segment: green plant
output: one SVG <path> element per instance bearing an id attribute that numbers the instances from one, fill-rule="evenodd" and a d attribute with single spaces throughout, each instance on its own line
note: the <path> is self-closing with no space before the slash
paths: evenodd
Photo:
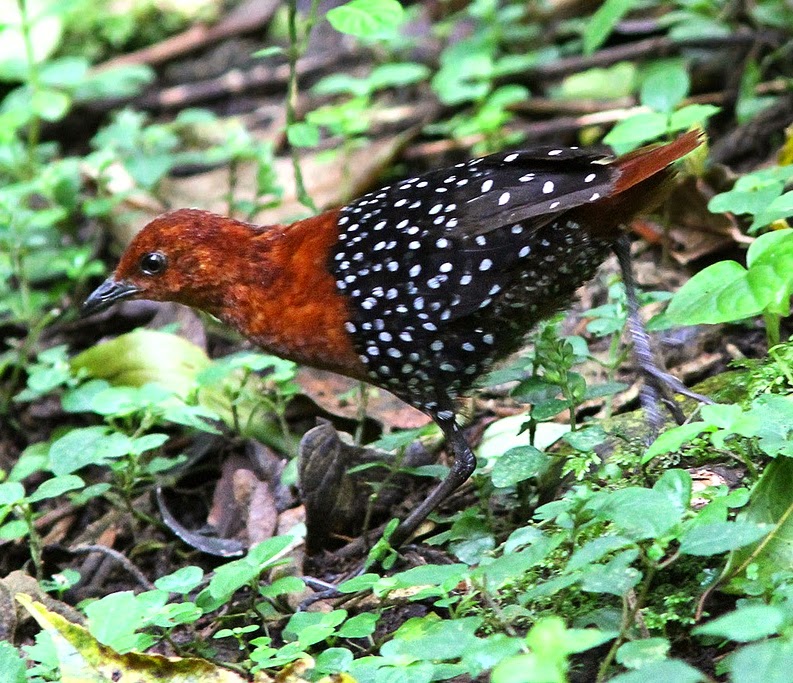
<path id="1" fill-rule="evenodd" d="M 721 261 L 706 268 L 695 275 L 674 295 L 664 316 L 666 322 L 674 325 L 713 324 L 724 322 L 736 322 L 760 314 L 764 317 L 769 348 L 780 342 L 780 320 L 790 313 L 790 298 L 793 291 L 793 277 L 788 266 L 793 256 L 793 230 L 785 229 L 764 234 L 752 243 L 747 251 L 746 268 L 734 261 Z"/>
<path id="2" fill-rule="evenodd" d="M 692 104 L 680 107 L 690 88 L 690 80 L 685 63 L 679 60 L 653 62 L 645 72 L 640 89 L 640 103 L 652 111 L 636 114 L 618 123 L 604 138 L 604 142 L 614 148 L 617 153 L 624 153 L 658 137 L 666 136 L 698 126 L 704 125 L 708 118 L 720 111 L 714 105 Z"/>
<path id="3" fill-rule="evenodd" d="M 737 214 L 750 214 L 753 219 L 748 229 L 749 234 L 754 234 L 763 228 L 778 222 L 783 225 L 782 221 L 793 216 L 793 191 L 784 192 L 785 186 L 793 177 L 793 166 L 787 165 L 768 168 L 748 173 L 738 178 L 732 189 L 714 196 L 708 204 L 709 210 L 715 213 L 730 212 Z"/>

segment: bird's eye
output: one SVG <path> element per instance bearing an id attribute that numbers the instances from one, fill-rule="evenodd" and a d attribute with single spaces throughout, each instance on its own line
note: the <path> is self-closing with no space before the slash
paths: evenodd
<path id="1" fill-rule="evenodd" d="M 143 274 L 148 275 L 156 275 L 160 273 L 165 269 L 167 261 L 164 254 L 160 252 L 150 252 L 143 255 L 140 262 L 140 269 Z"/>

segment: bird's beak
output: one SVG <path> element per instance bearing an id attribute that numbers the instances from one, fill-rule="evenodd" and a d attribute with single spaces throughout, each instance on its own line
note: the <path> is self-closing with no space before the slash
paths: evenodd
<path id="1" fill-rule="evenodd" d="M 82 315 L 90 315 L 106 309 L 114 303 L 118 301 L 132 296 L 140 291 L 139 287 L 127 281 L 121 280 L 115 280 L 112 276 L 103 282 L 96 290 L 94 290 L 84 302 L 81 311 Z"/>

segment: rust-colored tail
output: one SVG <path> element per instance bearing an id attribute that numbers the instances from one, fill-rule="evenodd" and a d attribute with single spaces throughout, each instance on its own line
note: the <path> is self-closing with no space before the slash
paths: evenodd
<path id="1" fill-rule="evenodd" d="M 585 222 L 592 234 L 604 239 L 616 239 L 621 232 L 620 228 L 629 225 L 635 216 L 652 211 L 664 201 L 672 189 L 675 172 L 669 165 L 701 144 L 700 133 L 692 130 L 670 143 L 643 147 L 616 159 L 613 164 L 620 170 L 620 174 L 611 193 L 600 200 L 574 210 L 576 217 Z"/>
<path id="2" fill-rule="evenodd" d="M 660 172 L 676 160 L 681 158 L 699 146 L 701 142 L 701 131 L 690 131 L 670 143 L 643 147 L 618 158 L 614 163 L 619 168 L 621 173 L 615 185 L 614 194 L 618 194 Z"/>

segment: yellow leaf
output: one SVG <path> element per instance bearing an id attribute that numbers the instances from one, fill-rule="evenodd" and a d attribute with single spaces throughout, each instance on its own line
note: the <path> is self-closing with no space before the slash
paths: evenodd
<path id="1" fill-rule="evenodd" d="M 43 605 L 24 594 L 16 594 L 16 599 L 52 638 L 58 657 L 63 683 L 161 683 L 165 681 L 172 683 L 245 683 L 247 679 L 203 659 L 170 657 L 154 654 L 132 653 L 120 655 L 111 648 L 96 641 L 85 628 L 71 623 L 63 617 L 46 609 Z"/>

